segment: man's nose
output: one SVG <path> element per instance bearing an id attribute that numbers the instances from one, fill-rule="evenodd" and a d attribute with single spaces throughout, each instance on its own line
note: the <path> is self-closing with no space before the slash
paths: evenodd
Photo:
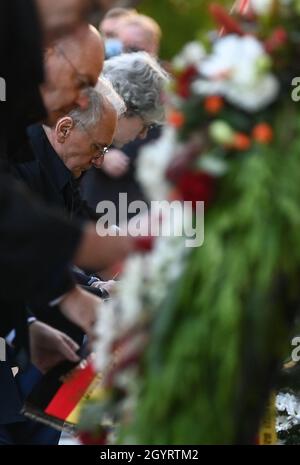
<path id="1" fill-rule="evenodd" d="M 143 140 L 147 138 L 148 132 L 148 128 L 146 128 L 140 133 L 139 138 L 139 139 Z"/>
<path id="2" fill-rule="evenodd" d="M 92 161 L 92 163 L 95 168 L 100 168 L 102 166 L 104 159 L 104 157 L 97 157 L 99 158 L 94 158 Z"/>

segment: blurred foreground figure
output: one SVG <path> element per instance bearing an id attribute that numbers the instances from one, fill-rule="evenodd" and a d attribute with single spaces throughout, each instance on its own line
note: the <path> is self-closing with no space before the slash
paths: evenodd
<path id="1" fill-rule="evenodd" d="M 84 88 L 89 82 L 81 83 L 82 71 L 74 65 L 64 47 L 55 51 L 56 57 L 50 71 L 48 61 L 46 81 L 42 88 L 43 100 L 39 90 L 44 80 L 42 49 L 43 37 L 39 25 L 37 12 L 33 0 L 0 0 L 0 50 L 1 76 L 6 84 L 6 101 L 0 103 L 1 118 L 0 137 L 0 336 L 5 337 L 11 329 L 16 328 L 15 349 L 19 365 L 26 364 L 29 350 L 28 331 L 28 314 L 25 303 L 33 299 L 48 302 L 59 298 L 60 310 L 64 315 L 88 333 L 91 333 L 96 317 L 99 304 L 99 299 L 80 290 L 70 278 L 69 264 L 74 261 L 78 266 L 98 269 L 102 266 L 108 266 L 116 260 L 122 258 L 130 249 L 130 241 L 126 238 L 98 237 L 94 225 L 70 222 L 58 211 L 49 209 L 29 193 L 22 184 L 15 181 L 11 173 L 11 163 L 19 156 L 24 161 L 30 152 L 22 148 L 25 140 L 25 128 L 31 123 L 47 119 L 47 109 L 52 114 L 70 105 L 78 105 L 77 99 L 81 84 Z M 10 423 L 18 420 L 21 405 L 9 363 L 1 362 L 0 367 L 0 423 Z M 66 81 L 60 81 L 58 60 L 63 61 L 72 77 L 69 81 L 71 88 L 71 98 L 63 101 L 64 94 L 60 86 Z M 99 60 L 97 74 L 101 71 L 101 64 Z M 50 84 L 55 82 L 57 86 L 56 90 Z M 18 285 L 14 284 L 17 275 Z"/>
<path id="2" fill-rule="evenodd" d="M 86 21 L 87 13 L 91 4 L 91 0 L 36 0 L 38 10 L 41 20 L 42 27 L 44 32 L 44 41 L 47 43 L 58 38 L 59 37 L 71 32 L 79 25 Z"/>
<path id="3" fill-rule="evenodd" d="M 87 98 L 83 90 L 96 85 L 98 77 L 102 70 L 104 58 L 104 50 L 102 40 L 97 30 L 91 26 L 85 25 L 77 28 L 73 33 L 63 37 L 48 47 L 44 53 L 45 75 L 45 81 L 40 88 L 43 102 L 47 110 L 47 117 L 44 121 L 49 125 L 54 125 L 59 117 L 65 116 L 73 107 L 87 108 L 89 103 Z"/>

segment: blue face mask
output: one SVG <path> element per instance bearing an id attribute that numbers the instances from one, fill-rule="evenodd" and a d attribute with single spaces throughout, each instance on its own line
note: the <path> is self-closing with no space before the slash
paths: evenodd
<path id="1" fill-rule="evenodd" d="M 111 57 L 117 56 L 123 53 L 123 46 L 122 42 L 118 39 L 112 38 L 105 40 L 105 53 L 106 59 L 113 58 Z"/>

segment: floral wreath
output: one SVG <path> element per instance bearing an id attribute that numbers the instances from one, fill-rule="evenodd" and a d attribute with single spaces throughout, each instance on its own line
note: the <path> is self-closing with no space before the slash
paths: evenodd
<path id="1" fill-rule="evenodd" d="M 161 139 L 143 149 L 138 168 L 139 179 L 150 199 L 189 201 L 194 208 L 198 201 L 205 201 L 205 240 L 202 247 L 186 250 L 183 237 L 158 238 L 152 243 L 141 240 L 141 250 L 127 260 L 116 294 L 103 310 L 99 322 L 100 341 L 96 349 L 99 369 L 105 373 L 100 398 L 83 413 L 84 430 L 91 424 L 110 442 L 152 444 L 229 444 L 254 443 L 268 398 L 289 347 L 289 337 L 299 301 L 300 225 L 300 127 L 299 108 L 292 98 L 293 80 L 297 75 L 300 51 L 300 8 L 297 0 L 242 0 L 236 2 L 231 14 L 218 4 L 210 5 L 210 11 L 217 24 L 217 29 L 203 33 L 203 41 L 189 43 L 173 61 L 174 80 L 167 92 L 168 124 L 164 129 Z M 101 423 L 102 414 L 110 415 L 116 426 L 114 434 L 107 439 L 107 432 Z M 109 365 L 118 350 L 113 369 Z"/>

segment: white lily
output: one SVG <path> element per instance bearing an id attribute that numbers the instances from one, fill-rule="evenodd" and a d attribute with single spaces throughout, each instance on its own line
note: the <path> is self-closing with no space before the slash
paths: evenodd
<path id="1" fill-rule="evenodd" d="M 166 126 L 160 139 L 143 147 L 140 154 L 137 167 L 137 177 L 143 188 L 146 194 L 150 200 L 164 200 L 167 196 L 170 187 L 166 179 L 165 174 L 166 170 L 175 151 L 176 145 L 176 132 L 174 128 Z"/>
<path id="2" fill-rule="evenodd" d="M 242 37 L 235 35 L 229 35 L 216 42 L 212 54 L 199 65 L 199 70 L 204 77 L 196 81 L 193 85 L 194 92 L 203 95 L 212 95 L 217 93 L 222 95 L 235 105 L 247 111 L 259 111 L 274 101 L 278 94 L 279 90 L 279 83 L 275 76 L 267 70 L 268 64 L 270 60 L 261 43 L 255 38 L 250 36 Z"/>
<path id="3" fill-rule="evenodd" d="M 270 13 L 274 4 L 274 0 L 251 0 L 250 5 L 251 3 L 251 7 L 254 12 L 259 15 L 266 15 Z"/>
<path id="4" fill-rule="evenodd" d="M 196 66 L 200 64 L 205 57 L 206 53 L 205 49 L 201 43 L 196 41 L 188 43 L 183 49 L 182 52 L 175 57 L 173 61 L 173 66 L 177 69 L 181 70 L 187 67 L 195 65 Z"/>

